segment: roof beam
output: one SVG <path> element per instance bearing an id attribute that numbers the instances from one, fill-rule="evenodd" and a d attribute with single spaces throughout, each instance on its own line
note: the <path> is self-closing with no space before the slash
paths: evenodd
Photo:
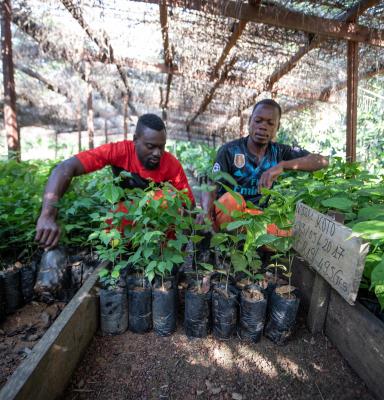
<path id="1" fill-rule="evenodd" d="M 244 30 L 248 21 L 241 20 L 234 25 L 234 29 L 219 58 L 215 66 L 214 66 L 210 75 L 210 80 L 212 81 L 218 78 L 218 73 L 223 64 L 227 57 L 231 49 L 235 46 Z"/>
<path id="2" fill-rule="evenodd" d="M 237 0 L 226 0 L 224 8 L 221 0 L 213 0 L 209 2 L 202 0 L 167 0 L 168 6 L 180 7 L 213 14 L 225 17 L 231 17 L 237 19 L 242 19 L 258 23 L 262 23 L 278 27 L 297 30 L 325 36 L 329 38 L 356 41 L 378 46 L 384 47 L 384 31 L 353 23 L 309 15 L 299 12 L 292 11 L 280 6 L 272 5 L 261 5 L 256 7 L 250 4 L 242 3 L 240 8 Z M 132 0 L 148 3 L 158 4 L 161 0 Z"/>
<path id="3" fill-rule="evenodd" d="M 241 20 L 235 24 L 233 31 L 224 48 L 210 75 L 210 79 L 212 82 L 215 78 L 216 81 L 209 91 L 205 96 L 198 110 L 187 123 L 186 127 L 188 132 L 191 125 L 196 119 L 200 115 L 205 111 L 212 100 L 217 89 L 228 77 L 228 74 L 238 60 L 234 57 L 225 65 L 222 72 L 220 76 L 218 76 L 218 72 L 223 65 L 231 49 L 235 46 L 244 30 L 248 21 Z"/>
<path id="4" fill-rule="evenodd" d="M 202 114 L 205 111 L 212 100 L 217 89 L 227 78 L 228 74 L 233 67 L 237 61 L 237 58 L 234 56 L 224 67 L 220 76 L 215 82 L 209 91 L 205 96 L 198 110 L 192 117 L 189 121 L 188 119 L 186 126 L 188 131 L 190 127 L 194 122 L 198 116 Z"/>
<path id="5" fill-rule="evenodd" d="M 311 106 L 318 101 L 323 102 L 328 102 L 333 94 L 337 92 L 346 88 L 349 81 L 345 80 L 339 82 L 335 85 L 331 85 L 324 88 L 321 92 L 316 98 L 306 101 L 295 106 L 289 107 L 284 109 L 284 114 L 295 111 L 300 111 L 307 108 Z M 359 80 L 365 80 L 384 73 L 384 62 L 375 67 L 370 69 L 366 71 L 359 75 Z"/>
<path id="6" fill-rule="evenodd" d="M 79 73 L 82 80 L 85 81 L 85 74 L 81 64 L 75 61 L 73 54 L 65 48 L 58 47 L 56 42 L 50 41 L 47 34 L 43 28 L 30 19 L 26 15 L 21 14 L 17 15 L 13 15 L 12 21 L 17 25 L 19 29 L 32 38 L 40 45 L 43 52 L 50 55 L 55 58 L 63 60 L 69 63 L 75 71 Z M 104 99 L 117 109 L 119 109 L 121 104 L 108 97 L 98 82 L 92 81 L 92 85 L 100 94 Z M 129 102 L 129 106 L 132 112 L 136 111 L 131 102 Z M 92 62 L 92 57 L 85 57 L 91 59 Z"/>
<path id="7" fill-rule="evenodd" d="M 49 90 L 59 94 L 65 97 L 70 101 L 73 101 L 73 98 L 71 94 L 65 89 L 56 85 L 56 84 L 50 81 L 41 75 L 37 72 L 29 68 L 16 63 L 15 68 L 23 73 L 28 76 L 39 81 L 41 83 Z"/>
<path id="8" fill-rule="evenodd" d="M 284 76 L 290 72 L 305 55 L 313 49 L 319 46 L 322 42 L 326 40 L 325 38 L 318 35 L 309 38 L 308 43 L 300 48 L 294 55 L 281 66 L 280 66 L 266 79 L 264 84 L 259 87 L 254 94 L 242 102 L 239 108 L 241 112 L 250 107 L 255 103 L 257 98 L 261 93 L 263 91 L 272 91 L 275 84 Z M 337 21 L 352 21 L 360 15 L 364 13 L 367 9 L 380 2 L 378 0 L 362 0 L 350 9 L 343 13 L 338 17 Z M 228 118 L 236 116 L 238 110 L 235 110 Z"/>
<path id="9" fill-rule="evenodd" d="M 111 63 L 115 65 L 117 69 L 124 86 L 129 99 L 131 93 L 125 72 L 120 62 L 114 58 L 114 52 L 112 46 L 108 37 L 104 31 L 103 37 L 103 42 L 101 41 L 86 22 L 83 17 L 81 9 L 77 6 L 73 4 L 72 0 L 61 0 L 61 2 L 73 17 L 79 24 L 83 29 L 89 37 L 99 48 L 102 54 L 102 58 L 110 58 Z M 137 114 L 135 109 L 131 103 L 131 107 L 133 113 Z"/>

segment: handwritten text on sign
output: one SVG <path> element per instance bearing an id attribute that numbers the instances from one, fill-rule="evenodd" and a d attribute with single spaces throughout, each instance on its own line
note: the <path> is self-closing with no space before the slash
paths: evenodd
<path id="1" fill-rule="evenodd" d="M 330 217 L 320 213 L 299 201 L 296 206 L 295 222 L 294 227 L 294 249 L 343 297 L 351 304 L 354 304 L 357 294 L 365 262 L 365 257 L 368 251 L 369 244 L 363 244 L 361 239 L 356 237 L 351 237 L 352 230 L 334 220 Z"/>

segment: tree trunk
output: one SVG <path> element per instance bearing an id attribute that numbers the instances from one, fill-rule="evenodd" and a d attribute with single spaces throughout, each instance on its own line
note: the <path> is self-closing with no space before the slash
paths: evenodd
<path id="1" fill-rule="evenodd" d="M 11 0 L 2 0 L 1 5 L 1 13 L 2 17 L 1 22 L 1 35 L 2 51 L 3 71 L 4 93 L 4 124 L 8 148 L 8 158 L 20 161 L 20 136 L 17 122 L 16 107 L 16 97 L 14 77 L 14 71 L 12 55 L 12 40 L 10 22 L 11 24 Z"/>

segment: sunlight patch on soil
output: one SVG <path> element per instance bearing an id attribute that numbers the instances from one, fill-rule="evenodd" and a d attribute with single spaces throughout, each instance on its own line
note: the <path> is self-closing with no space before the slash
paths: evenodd
<path id="1" fill-rule="evenodd" d="M 300 380 L 304 382 L 309 380 L 309 377 L 306 371 L 296 363 L 284 356 L 280 355 L 277 356 L 277 361 L 280 367 L 288 373 Z"/>

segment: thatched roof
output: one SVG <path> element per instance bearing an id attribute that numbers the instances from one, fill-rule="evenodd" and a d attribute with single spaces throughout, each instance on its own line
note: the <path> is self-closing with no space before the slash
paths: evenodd
<path id="1" fill-rule="evenodd" d="M 384 71 L 384 1 L 292 0 L 247 1 L 223 0 L 136 1 L 118 2 L 111 0 L 78 1 L 72 0 L 13 0 L 14 42 L 14 58 L 17 70 L 16 83 L 20 106 L 36 106 L 41 112 L 49 105 L 49 115 L 69 122 L 76 120 L 77 103 L 86 103 L 85 63 L 92 65 L 90 79 L 93 85 L 98 113 L 108 119 L 123 112 L 123 96 L 129 94 L 130 116 L 152 111 L 167 118 L 168 131 L 173 135 L 218 135 L 239 136 L 240 116 L 246 118 L 250 108 L 259 98 L 274 96 L 286 111 L 298 109 L 318 101 L 328 101 L 331 92 L 346 87 L 347 73 L 347 39 L 358 41 L 360 60 L 359 72 L 362 79 Z"/>

